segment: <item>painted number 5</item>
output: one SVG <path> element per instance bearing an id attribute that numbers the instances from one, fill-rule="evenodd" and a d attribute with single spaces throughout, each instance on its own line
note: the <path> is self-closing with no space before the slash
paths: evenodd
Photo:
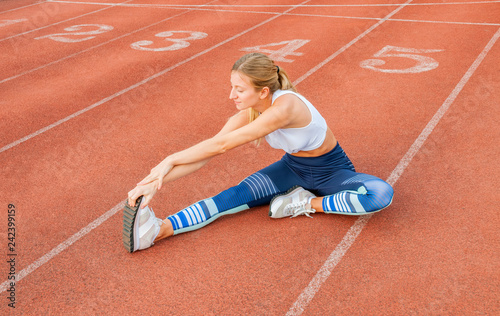
<path id="1" fill-rule="evenodd" d="M 380 59 L 368 59 L 361 62 L 360 67 L 386 73 L 418 73 L 432 70 L 438 67 L 439 63 L 433 58 L 419 55 L 422 54 L 440 52 L 444 50 L 438 49 L 415 49 L 392 46 L 388 45 L 372 56 L 379 58 Z M 386 61 L 380 58 L 386 58 L 389 57 L 395 57 L 414 59 L 418 64 L 410 68 L 402 69 L 389 69 L 376 67 L 386 64 Z"/>
<path id="2" fill-rule="evenodd" d="M 154 35 L 157 37 L 166 38 L 165 40 L 172 42 L 171 46 L 157 48 L 145 47 L 153 44 L 153 41 L 144 40 L 133 43 L 131 46 L 133 49 L 147 51 L 172 51 L 181 49 L 189 46 L 190 45 L 189 41 L 201 39 L 207 37 L 207 34 L 202 32 L 182 31 L 166 31 Z M 188 33 L 189 36 L 181 38 L 167 38 L 173 36 L 178 33 Z"/>

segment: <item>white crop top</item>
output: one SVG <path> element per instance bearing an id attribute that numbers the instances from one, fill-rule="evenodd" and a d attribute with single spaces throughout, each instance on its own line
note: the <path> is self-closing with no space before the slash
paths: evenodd
<path id="1" fill-rule="evenodd" d="M 272 101 L 273 104 L 278 97 L 288 93 L 293 94 L 300 98 L 307 106 L 312 116 L 311 122 L 307 126 L 298 128 L 291 128 L 279 129 L 265 136 L 266 140 L 270 146 L 276 149 L 282 149 L 289 154 L 301 151 L 309 151 L 319 148 L 323 143 L 326 137 L 327 127 L 326 121 L 312 104 L 303 96 L 290 90 L 278 90 L 273 94 Z"/>

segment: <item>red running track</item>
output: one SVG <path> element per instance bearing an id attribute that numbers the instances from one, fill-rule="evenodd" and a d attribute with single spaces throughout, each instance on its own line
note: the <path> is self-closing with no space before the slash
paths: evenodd
<path id="1" fill-rule="evenodd" d="M 434 314 L 494 314 L 498 309 L 498 201 L 498 126 L 500 85 L 499 66 L 500 3 L 496 3 L 416 5 L 424 1 L 389 1 L 393 6 L 373 6 L 382 2 L 373 0 L 357 6 L 332 6 L 331 1 L 306 1 L 302 7 L 292 7 L 301 1 L 278 1 L 258 7 L 259 1 L 209 2 L 183 1 L 181 7 L 165 7 L 166 1 L 115 1 L 89 4 L 68 2 L 3 1 L 0 5 L 0 42 L 2 61 L 0 84 L 1 174 L 4 180 L 0 185 L 5 222 L 0 227 L 1 246 L 6 259 L 0 267 L 3 276 L 1 313 L 12 312 L 8 298 L 15 294 L 17 314 L 130 314 L 215 315 Z M 229 68 L 245 52 L 241 49 L 275 43 L 261 48 L 282 52 L 274 55 L 297 84 L 298 88 L 322 113 L 359 170 L 390 180 L 397 192 L 391 207 L 371 217 L 358 218 L 318 214 L 311 218 L 270 220 L 265 207 L 227 216 L 202 229 L 165 240 L 147 250 L 129 255 L 123 248 L 121 238 L 121 207 L 127 192 L 165 156 L 213 135 L 236 110 L 229 100 Z M 258 148 L 244 146 L 219 157 L 197 173 L 166 186 L 153 201 L 155 212 L 163 218 L 194 202 L 213 195 L 278 159 L 283 153 L 264 144 Z M 8 204 L 15 205 L 15 248 L 8 246 Z M 206 33 L 179 50 L 164 50 L 194 32 Z M 14 292 L 7 281 L 11 267 L 6 261 L 16 253 Z M 80 32 L 99 31 L 95 34 L 63 34 L 76 25 L 84 25 Z M 137 50 L 138 42 L 148 40 L 156 51 Z M 376 58 L 388 63 L 367 68 L 367 60 Z M 190 31 L 161 38 L 154 35 L 168 31 Z M 336 5 L 359 4 L 353 1 L 335 1 Z M 392 57 L 383 54 L 410 55 Z"/>

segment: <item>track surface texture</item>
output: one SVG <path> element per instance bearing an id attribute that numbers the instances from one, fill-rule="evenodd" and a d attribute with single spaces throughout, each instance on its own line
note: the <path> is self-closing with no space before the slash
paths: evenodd
<path id="1" fill-rule="evenodd" d="M 446 0 L 272 0 L 206 0 L 84 0 L 66 1 L 0 0 L 0 178 L 0 206 L 3 220 L 0 224 L 1 282 L 0 314 L 5 315 L 380 315 L 498 315 L 500 308 L 499 207 L 500 105 L 500 1 Z M 272 54 L 278 65 L 286 70 L 301 92 L 318 108 L 359 171 L 379 176 L 395 187 L 393 205 L 379 213 L 361 217 L 318 214 L 278 220 L 270 219 L 265 206 L 222 217 L 205 228 L 166 239 L 145 250 L 129 254 L 122 241 L 122 215 L 127 192 L 166 156 L 214 135 L 236 110 L 229 98 L 231 65 L 248 50 Z M 283 152 L 264 145 L 240 147 L 214 159 L 200 171 L 163 187 L 151 204 L 156 214 L 164 218 L 195 202 L 214 195 L 282 157 Z"/>

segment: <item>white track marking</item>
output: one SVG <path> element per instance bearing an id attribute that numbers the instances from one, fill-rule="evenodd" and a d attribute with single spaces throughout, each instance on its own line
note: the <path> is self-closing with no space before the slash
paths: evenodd
<path id="1" fill-rule="evenodd" d="M 156 78 L 161 76 L 182 65 L 207 53 L 239 37 L 257 28 L 270 22 L 283 15 L 283 14 L 272 17 L 246 30 L 223 41 L 174 65 L 155 74 L 135 84 L 99 101 L 56 122 L 37 131 L 5 146 L 0 149 L 0 153 L 1 153 L 22 143 L 70 120 L 88 111 L 109 101 L 134 89 Z M 285 13 L 294 9 L 292 8 L 285 11 Z M 310 0 L 304 1 L 309 2 Z"/>
<path id="2" fill-rule="evenodd" d="M 104 33 L 110 31 L 114 29 L 112 26 L 100 24 L 82 24 L 80 25 L 76 25 L 65 28 L 66 33 L 62 33 L 50 34 L 42 36 L 35 38 L 36 40 L 48 38 L 52 40 L 67 43 L 73 43 L 85 41 L 95 38 L 97 36 L 90 36 L 82 38 L 73 38 L 73 36 L 90 35 L 96 35 Z M 87 27 L 95 28 L 93 30 L 82 32 L 82 28 L 89 28 Z"/>
<path id="3" fill-rule="evenodd" d="M 163 4 L 123 4 L 122 7 L 147 7 L 171 9 L 188 9 L 204 11 L 239 13 L 256 14 L 266 14 L 271 15 L 282 14 L 276 12 L 254 11 L 247 11 L 224 9 L 215 9 L 218 7 L 236 7 L 245 7 L 242 5 L 225 5 L 213 6 L 216 8 L 201 8 L 200 6 L 178 5 L 179 6 Z M 500 23 L 477 22 L 443 21 L 423 20 L 401 19 L 388 19 L 387 21 L 418 23 L 448 24 L 465 25 L 494 26 L 500 26 Z M 344 19 L 375 20 L 382 20 L 382 18 L 368 17 L 345 16 L 341 16 L 321 14 L 312 14 L 288 13 L 286 15 L 294 16 L 317 17 Z M 475 4 L 496 3 L 500 3 L 500 0 L 493 1 L 485 1 L 462 3 L 441 3 L 419 4 L 409 4 L 409 6 L 414 5 L 435 5 L 458 4 Z M 113 3 L 91 2 L 84 2 L 57 0 L 49 0 L 49 2 L 86 4 L 101 5 L 107 6 Z M 399 4 L 375 5 L 365 4 L 367 5 L 305 5 L 300 7 L 304 7 L 343 6 L 399 6 Z M 256 5 L 253 7 L 272 7 L 272 5 Z M 279 7 L 285 7 L 288 5 L 276 6 Z"/>
<path id="4" fill-rule="evenodd" d="M 28 21 L 27 19 L 23 18 L 22 19 L 10 20 L 0 20 L 0 27 L 3 27 L 14 24 Z"/>
<path id="5" fill-rule="evenodd" d="M 500 26 L 500 23 L 478 22 L 471 22 L 449 21 L 422 20 L 404 19 L 389 19 L 386 21 L 397 22 L 424 23 L 439 24 L 469 25 L 486 26 Z M 316 17 L 328 18 L 345 19 L 370 20 L 382 20 L 382 18 L 368 17 L 343 16 L 326 15 L 318 14 L 304 14 L 292 13 L 286 15 L 293 16 Z M 255 13 L 262 13 L 260 12 L 238 11 L 236 12 Z M 270 14 L 269 12 L 265 14 Z"/>
<path id="6" fill-rule="evenodd" d="M 399 7 L 390 13 L 378 22 L 359 35 L 354 39 L 327 58 L 322 62 L 310 70 L 305 74 L 299 78 L 294 82 L 295 85 L 301 82 L 315 72 L 321 68 L 326 64 L 335 58 L 350 47 L 376 28 L 386 21 L 392 16 L 398 12 L 406 6 L 413 0 L 409 0 L 403 4 L 400 4 L 400 7 Z"/>
<path id="7" fill-rule="evenodd" d="M 109 9 L 113 7 L 121 5 L 118 3 L 114 5 L 110 5 L 104 8 L 103 8 L 87 13 L 74 17 L 61 21 L 51 24 L 38 28 L 21 33 L 16 34 L 5 38 L 0 39 L 0 42 L 13 38 L 23 35 L 24 35 L 40 30 L 56 25 L 63 23 L 83 17 L 89 15 Z M 122 4 L 133 1 L 134 0 L 128 0 L 122 3 Z"/>
<path id="8" fill-rule="evenodd" d="M 385 4 L 333 4 L 311 5 L 271 5 L 267 4 L 257 5 L 206 5 L 206 7 L 247 8 L 284 8 L 293 7 L 297 8 L 304 7 L 370 7 L 395 7 L 401 5 L 396 3 L 389 4 Z M 415 3 L 409 5 L 411 6 L 431 6 L 454 5 L 484 4 L 500 3 L 500 0 L 493 0 L 489 1 L 480 1 L 460 2 L 438 3 Z M 174 8 L 178 7 L 187 8 L 195 8 L 205 6 L 205 5 L 196 5 L 174 4 L 126 4 L 122 6 L 135 7 L 153 7 Z M 67 3 L 74 4 L 108 5 L 114 5 L 114 3 L 100 2 L 87 2 L 60 0 L 48 0 L 47 2 Z"/>
<path id="9" fill-rule="evenodd" d="M 4 11 L 0 12 L 0 14 L 6 13 L 9 12 L 14 11 L 25 8 L 33 6 L 42 4 L 48 1 L 42 1 L 44 2 L 39 2 L 24 6 L 16 8 L 11 9 Z"/>
<path id="10" fill-rule="evenodd" d="M 394 169 L 386 181 L 393 186 L 398 180 L 419 150 L 427 139 L 468 81 L 477 69 L 488 53 L 500 36 L 500 28 L 497 31 L 455 87 L 451 93 L 432 118 L 398 164 Z M 330 255 L 309 284 L 299 296 L 286 315 L 289 316 L 301 314 L 316 294 L 321 286 L 327 279 L 333 270 L 340 261 L 359 235 L 370 219 L 372 215 L 361 216 L 351 227 L 341 241 Z"/>
<path id="11" fill-rule="evenodd" d="M 422 132 L 393 171 L 387 180 L 388 183 L 395 183 L 399 178 L 411 161 L 417 152 L 418 152 L 429 135 L 433 130 L 449 108 L 463 88 L 485 57 L 500 36 L 500 28 L 486 46 L 451 93 L 426 126 Z"/>
<path id="12" fill-rule="evenodd" d="M 69 247 L 75 242 L 103 223 L 119 211 L 122 210 L 126 200 L 124 200 L 116 205 L 105 213 L 69 238 L 57 246 L 34 262 L 25 268 L 20 271 L 16 276 L 16 282 L 18 282 L 31 273 Z M 4 281 L 0 286 L 0 293 L 6 291 L 9 285 L 10 281 Z"/>
<path id="13" fill-rule="evenodd" d="M 208 34 L 203 32 L 189 31 L 166 31 L 158 33 L 154 36 L 158 37 L 163 38 L 168 42 L 173 43 L 168 46 L 159 48 L 155 48 L 145 47 L 155 43 L 153 41 L 145 40 L 140 41 L 132 43 L 130 47 L 137 50 L 152 51 L 173 51 L 185 48 L 190 46 L 190 41 L 206 38 Z M 179 34 L 182 33 L 187 33 L 191 35 L 183 38 L 178 38 L 172 39 L 168 38 L 175 34 Z"/>
<path id="14" fill-rule="evenodd" d="M 263 53 L 268 54 L 271 59 L 275 61 L 292 63 L 294 60 L 286 58 L 288 56 L 301 56 L 304 54 L 296 51 L 298 49 L 309 42 L 311 40 L 299 39 L 294 39 L 292 40 L 284 41 L 276 43 L 269 43 L 251 47 L 247 47 L 240 49 L 240 51 L 251 52 L 259 52 Z M 281 48 L 276 50 L 269 49 L 277 46 L 281 46 Z M 284 44 L 288 44 L 285 47 Z"/>
<path id="15" fill-rule="evenodd" d="M 390 19 L 389 21 L 400 22 L 423 23 L 442 24 L 446 24 L 467 25 L 488 26 L 500 26 L 500 23 L 479 22 L 467 22 L 447 21 L 441 21 L 425 20 L 421 20 L 401 19 Z"/>
<path id="16" fill-rule="evenodd" d="M 31 264 L 27 267 L 22 269 L 20 273 L 16 275 L 16 283 L 37 269 L 73 244 L 75 242 L 99 226 L 123 208 L 124 200 L 104 214 L 68 239 Z M 274 20 L 280 16 L 275 16 L 260 23 L 209 48 L 154 75 L 128 88 L 123 90 L 118 93 L 100 101 L 87 108 L 76 113 L 62 120 L 52 124 L 50 128 L 46 128 L 44 131 L 61 124 L 66 121 L 83 113 L 91 109 L 137 87 L 174 69 L 227 43 L 253 30 Z M 10 281 L 5 281 L 0 286 L 0 293 L 6 291 Z M 28 135 L 24 141 L 35 136 Z M 6 146 L 0 150 L 0 153 L 5 150 Z M 284 12 L 287 12 L 294 9 L 293 7 Z M 307 0 L 302 3 L 308 3 L 311 0 Z"/>
<path id="17" fill-rule="evenodd" d="M 441 49 L 419 49 L 399 47 L 388 45 L 372 56 L 377 58 L 364 60 L 360 62 L 360 67 L 380 72 L 389 73 L 407 74 L 408 73 L 418 73 L 432 70 L 438 67 L 439 63 L 434 59 L 430 57 L 420 55 L 423 54 L 434 53 L 444 51 Z M 377 67 L 386 64 L 386 61 L 381 58 L 388 57 L 407 58 L 412 59 L 417 62 L 415 66 L 404 69 L 394 69 L 392 68 L 388 69 Z"/>
<path id="18" fill-rule="evenodd" d="M 82 2 L 76 1 L 54 0 L 47 0 L 47 2 L 59 3 L 66 4 L 74 4 L 89 5 L 112 6 L 130 7 L 135 8 L 139 7 L 146 8 L 161 8 L 178 9 L 176 8 L 185 9 L 193 9 L 202 8 L 210 5 L 180 5 L 158 4 L 135 4 L 137 3 L 127 4 L 125 3 L 121 4 L 105 2 Z"/>
<path id="19" fill-rule="evenodd" d="M 71 54 L 60 59 L 56 60 L 44 65 L 37 67 L 7 78 L 0 80 L 0 84 L 18 78 L 22 76 L 42 69 L 52 65 L 71 58 L 89 51 L 96 48 L 100 47 L 128 36 L 144 30 L 151 27 L 177 17 L 192 11 L 193 10 L 187 9 L 189 11 L 182 12 L 162 20 L 146 26 L 133 31 L 102 43 L 96 45 L 88 48 L 84 50 Z M 0 149 L 0 153 L 4 150 L 2 149 L 4 148 Z"/>

